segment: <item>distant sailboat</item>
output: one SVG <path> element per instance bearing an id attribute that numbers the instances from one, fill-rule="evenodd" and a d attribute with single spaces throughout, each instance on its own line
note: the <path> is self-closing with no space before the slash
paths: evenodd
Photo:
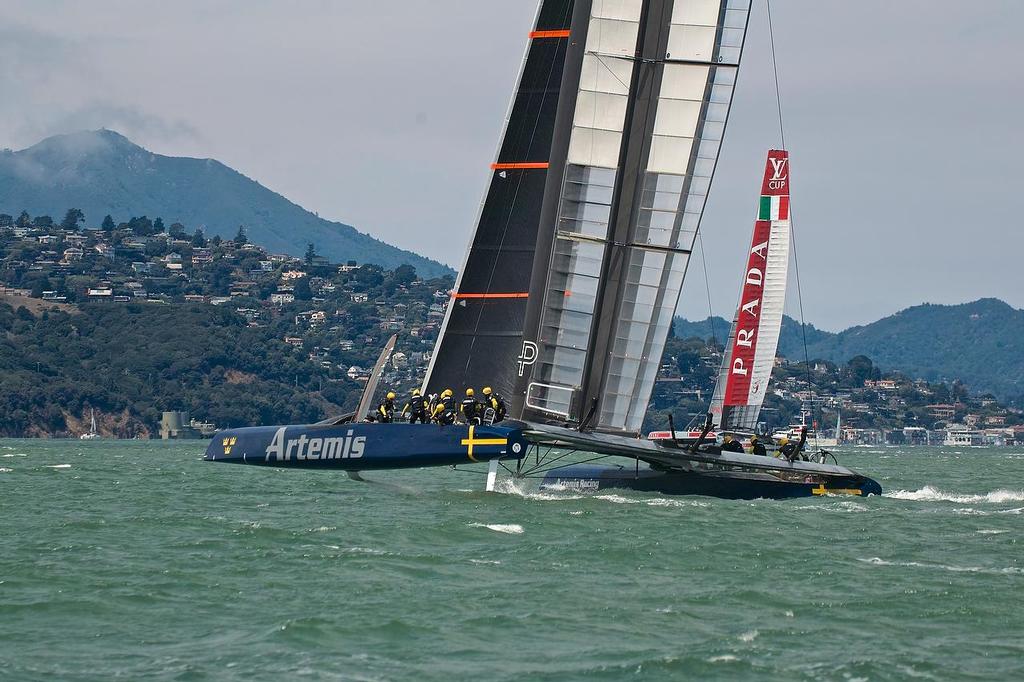
<path id="1" fill-rule="evenodd" d="M 88 440 L 99 439 L 102 437 L 98 434 L 94 411 L 95 410 L 91 409 L 91 423 L 90 432 L 80 435 L 80 440 Z"/>

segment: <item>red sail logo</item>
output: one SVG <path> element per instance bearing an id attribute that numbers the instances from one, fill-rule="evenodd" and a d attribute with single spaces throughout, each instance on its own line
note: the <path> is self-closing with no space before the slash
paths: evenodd
<path id="1" fill-rule="evenodd" d="M 724 394 L 724 404 L 732 407 L 749 404 L 761 317 L 760 313 L 768 262 L 768 255 L 772 229 L 772 216 L 762 213 L 756 222 L 744 280 L 741 300 L 735 323 L 735 335 L 728 367 L 728 377 Z M 784 204 L 786 213 L 781 219 L 788 219 L 789 172 L 787 151 L 771 150 L 768 155 L 762 187 L 762 205 L 767 198 L 770 209 L 772 201 L 783 202 L 772 197 L 785 197 Z M 778 215 L 778 205 L 774 211 Z"/>

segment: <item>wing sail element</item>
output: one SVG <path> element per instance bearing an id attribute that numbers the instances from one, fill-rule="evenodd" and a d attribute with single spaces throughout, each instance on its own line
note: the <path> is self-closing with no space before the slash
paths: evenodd
<path id="1" fill-rule="evenodd" d="M 520 371 L 530 361 L 514 395 L 513 413 L 535 421 L 585 422 L 600 431 L 636 434 L 641 429 L 718 158 L 732 98 L 750 9 L 750 0 L 593 0 L 590 4 L 585 47 L 564 171 L 560 178 L 554 239 L 547 253 L 538 250 L 534 266 L 543 303 L 526 316 Z"/>
<path id="2" fill-rule="evenodd" d="M 574 0 L 543 0 L 540 4 L 508 115 L 495 161 L 490 167 L 490 179 L 479 213 L 476 229 L 452 295 L 423 386 L 432 391 L 489 385 L 505 396 L 513 391 L 516 363 L 522 344 L 523 323 L 530 297 L 530 279 L 549 168 L 553 165 L 552 148 L 564 77 L 572 80 L 573 73 L 565 73 L 566 56 L 572 44 L 571 28 Z"/>
<path id="3" fill-rule="evenodd" d="M 783 150 L 770 150 L 768 154 L 753 236 L 741 296 L 712 402 L 711 410 L 716 428 L 726 431 L 751 432 L 755 430 L 774 364 L 782 322 L 788 276 L 791 234 L 790 207 L 789 154 Z"/>

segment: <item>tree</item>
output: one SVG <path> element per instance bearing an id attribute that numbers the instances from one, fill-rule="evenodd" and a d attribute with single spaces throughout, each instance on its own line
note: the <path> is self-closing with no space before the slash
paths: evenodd
<path id="1" fill-rule="evenodd" d="M 33 226 L 40 228 L 49 228 L 53 226 L 54 222 L 52 217 L 48 215 L 43 215 L 37 216 L 33 219 Z"/>
<path id="2" fill-rule="evenodd" d="M 301 277 L 294 281 L 294 295 L 297 300 L 307 301 L 312 298 L 312 294 L 307 277 Z"/>
<path id="3" fill-rule="evenodd" d="M 77 231 L 79 224 L 85 220 L 84 212 L 77 208 L 70 208 L 67 211 L 63 219 L 60 224 L 61 228 L 66 231 Z"/>
<path id="4" fill-rule="evenodd" d="M 235 244 L 240 246 L 244 245 L 248 242 L 246 233 L 244 225 L 239 225 L 236 235 L 233 240 Z"/>
<path id="5" fill-rule="evenodd" d="M 183 238 L 186 234 L 184 225 L 179 222 L 173 222 L 169 227 L 169 233 L 172 238 L 177 239 Z"/>
<path id="6" fill-rule="evenodd" d="M 14 223 L 14 219 L 11 215 L 5 214 L 0 213 L 0 227 L 11 227 Z"/>
<path id="7" fill-rule="evenodd" d="M 201 228 L 197 228 L 193 236 L 192 241 L 192 247 L 206 247 L 206 240 L 204 236 L 203 232 Z"/>
<path id="8" fill-rule="evenodd" d="M 20 214 L 16 222 L 17 227 L 22 228 L 28 228 L 31 226 L 32 222 L 31 218 L 27 211 L 23 210 Z"/>
<path id="9" fill-rule="evenodd" d="M 210 243 L 214 246 L 219 247 L 222 243 L 222 239 L 219 235 L 215 235 L 210 239 Z"/>
<path id="10" fill-rule="evenodd" d="M 306 251 L 304 256 L 306 264 L 311 264 L 316 256 L 316 251 L 313 243 L 308 243 Z"/>
<path id="11" fill-rule="evenodd" d="M 116 227 L 111 215 L 107 214 L 104 219 L 101 226 L 103 231 L 108 233 L 113 232 Z"/>
<path id="12" fill-rule="evenodd" d="M 162 218 L 158 216 L 153 224 L 153 229 L 155 234 L 161 233 L 165 231 L 165 227 Z"/>

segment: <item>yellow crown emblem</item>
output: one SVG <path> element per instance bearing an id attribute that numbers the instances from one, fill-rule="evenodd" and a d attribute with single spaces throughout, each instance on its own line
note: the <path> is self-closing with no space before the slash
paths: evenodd
<path id="1" fill-rule="evenodd" d="M 222 443 L 224 454 L 226 455 L 230 454 L 232 448 L 235 444 L 237 440 L 237 437 L 227 437 L 222 439 Z"/>

